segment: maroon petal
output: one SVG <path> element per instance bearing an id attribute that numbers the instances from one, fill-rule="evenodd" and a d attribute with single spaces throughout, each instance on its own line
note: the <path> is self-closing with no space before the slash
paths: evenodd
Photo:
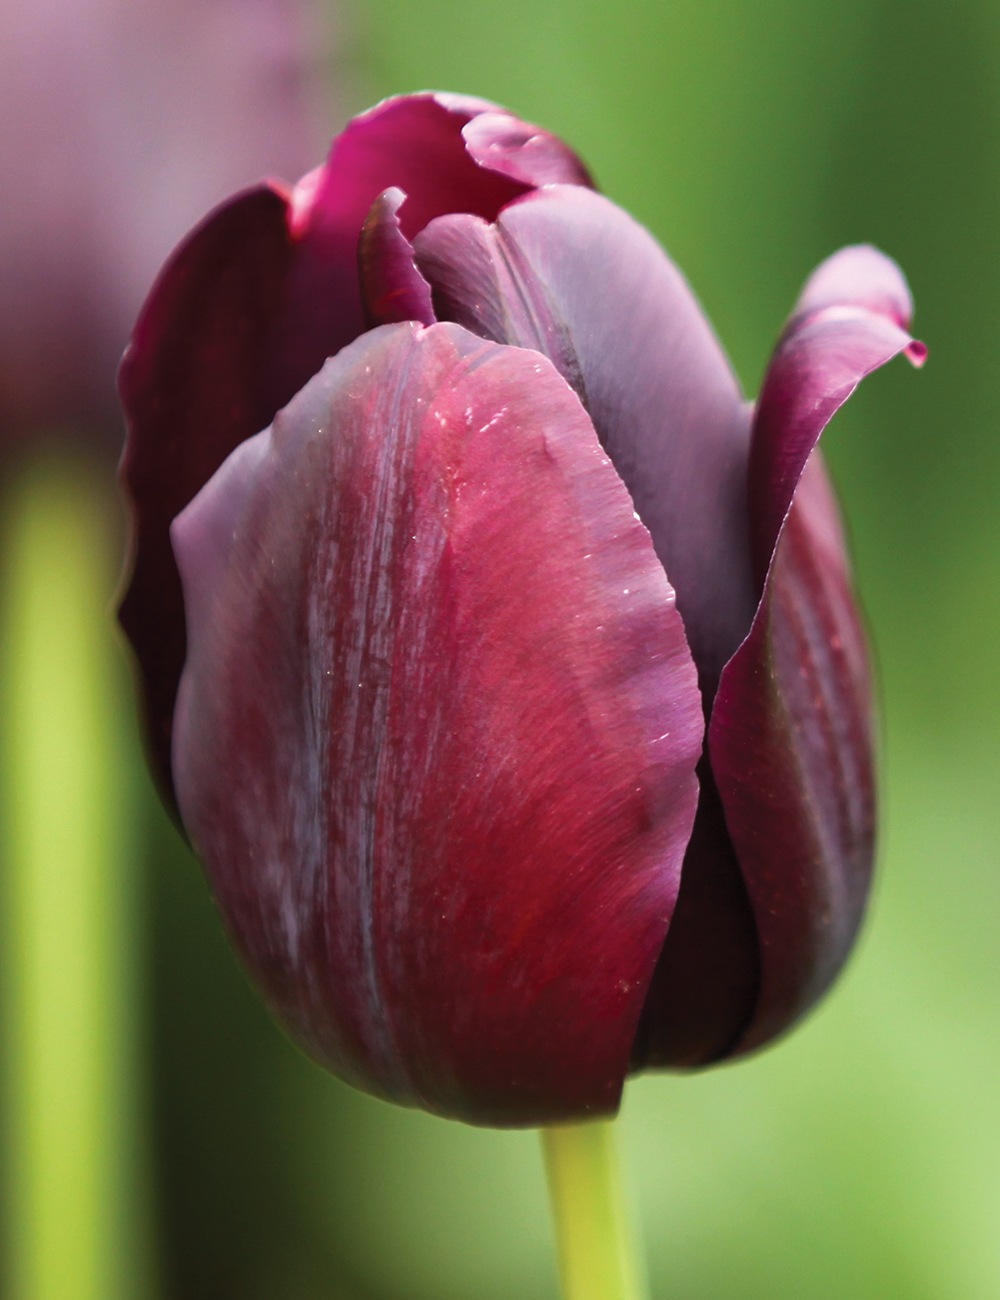
<path id="1" fill-rule="evenodd" d="M 674 587 L 705 692 L 710 699 L 719 672 L 749 629 L 756 603 L 746 545 L 746 465 L 749 418 L 730 367 L 688 284 L 652 237 L 627 214 L 600 195 L 579 187 L 555 186 L 534 193 L 506 208 L 493 225 L 470 216 L 445 216 L 430 224 L 413 242 L 419 267 L 433 288 L 436 313 L 496 341 L 534 348 L 549 356 L 586 404 L 602 443 L 626 485 Z"/>
<path id="2" fill-rule="evenodd" d="M 280 302 L 292 251 L 286 228 L 286 199 L 272 187 L 262 186 L 234 197 L 205 220 L 171 258 L 146 302 L 120 370 L 119 383 L 130 431 L 121 465 L 121 480 L 132 505 L 132 534 L 129 584 L 120 609 L 120 620 L 134 647 L 141 673 L 151 758 L 162 789 L 172 804 L 170 754 L 173 708 L 185 654 L 184 608 L 180 581 L 169 539 L 169 525 L 239 443 L 269 423 L 273 415 L 262 396 L 258 380 L 264 367 L 266 342 Z"/>
<path id="3" fill-rule="evenodd" d="M 904 350 L 918 363 L 924 355 L 902 326 L 908 293 L 899 268 L 873 249 L 846 249 L 818 270 L 777 348 L 766 377 L 754 426 L 750 465 L 751 535 L 764 590 L 752 630 L 722 674 L 709 729 L 709 752 L 728 827 L 755 915 L 760 947 L 760 995 L 753 1019 L 739 1045 L 741 1052 L 765 1042 L 793 1022 L 827 988 L 845 958 L 860 923 L 872 862 L 874 806 L 870 685 L 865 640 L 854 601 L 836 507 L 815 448 L 823 427 L 866 374 Z"/>
<path id="4" fill-rule="evenodd" d="M 415 265 L 413 248 L 400 229 L 398 210 L 407 197 L 399 188 L 390 188 L 376 199 L 364 223 L 358 245 L 357 261 L 366 327 L 412 320 L 425 325 L 435 323 L 430 287 Z"/>
<path id="5" fill-rule="evenodd" d="M 267 1000 L 307 1050 L 348 1079 L 377 1093 L 478 1123 L 534 1124 L 615 1110 L 647 984 L 668 924 L 694 811 L 702 724 L 695 672 L 663 569 L 581 405 L 549 363 L 532 352 L 487 344 L 456 326 L 398 324 L 372 331 L 335 357 L 263 435 L 244 443 L 173 526 L 189 613 L 190 649 L 178 703 L 174 755 L 180 806 L 230 929 Z"/>
<path id="6" fill-rule="evenodd" d="M 276 340 L 271 365 L 276 390 L 296 392 L 325 360 L 363 331 L 365 324 L 357 274 L 356 253 L 361 228 L 376 198 L 391 186 L 401 189 L 407 197 L 399 212 L 401 232 L 410 241 L 430 220 L 449 212 L 470 212 L 492 220 L 506 203 L 554 177 L 585 183 L 588 178 L 582 164 L 562 142 L 485 101 L 459 96 L 427 93 L 390 99 L 353 120 L 334 142 L 326 166 L 310 185 L 311 202 L 297 213 L 301 243 L 289 289 L 287 309 Z"/>

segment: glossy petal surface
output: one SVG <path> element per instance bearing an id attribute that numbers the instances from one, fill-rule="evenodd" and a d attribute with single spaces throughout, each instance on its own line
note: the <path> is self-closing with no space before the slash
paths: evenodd
<path id="1" fill-rule="evenodd" d="M 129 438 L 120 470 L 132 506 L 133 522 L 130 583 L 120 609 L 120 619 L 135 649 L 141 671 L 150 749 L 159 784 L 171 802 L 170 746 L 175 695 L 185 655 L 184 600 L 169 537 L 170 523 L 241 441 L 268 425 L 273 415 L 260 386 L 273 319 L 280 306 L 292 250 L 286 231 L 286 199 L 273 189 L 262 185 L 229 201 L 199 226 L 169 261 L 145 304 L 120 372 L 119 385 L 129 424 Z"/>
<path id="2" fill-rule="evenodd" d="M 754 425 L 750 467 L 751 535 L 764 590 L 751 632 L 723 673 L 709 728 L 709 751 L 728 827 L 753 908 L 760 943 L 761 987 L 756 1013 L 739 1047 L 744 1051 L 768 1040 L 796 1019 L 825 990 L 843 962 L 860 922 L 871 869 L 874 815 L 870 685 L 865 641 L 854 602 L 836 508 L 815 447 L 824 426 L 865 375 L 902 351 L 921 361 L 923 354 L 899 322 L 899 308 L 909 295 L 898 267 L 870 248 L 845 250 L 817 271 L 777 348 L 766 377 Z"/>
<path id="3" fill-rule="evenodd" d="M 486 343 L 456 326 L 399 324 L 368 333 L 327 365 L 266 432 L 241 447 L 173 526 L 190 619 L 190 650 L 178 704 L 174 764 L 184 817 L 233 936 L 269 1002 L 310 1053 L 369 1090 L 477 1122 L 530 1124 L 615 1110 L 648 980 L 669 921 L 695 806 L 702 723 L 695 673 L 664 571 L 577 398 L 543 357 Z"/>
<path id="4" fill-rule="evenodd" d="M 704 688 L 710 697 L 721 669 L 748 631 L 756 606 L 746 547 L 746 464 L 749 420 L 736 381 L 706 318 L 683 277 L 649 233 L 609 200 L 580 187 L 555 186 L 536 192 L 504 209 L 494 225 L 470 216 L 450 215 L 433 222 L 413 241 L 419 265 L 433 289 L 436 313 L 494 340 L 537 349 L 549 357 L 584 401 L 603 444 L 627 487 L 672 582 Z"/>
<path id="5" fill-rule="evenodd" d="M 431 219 L 450 212 L 470 212 L 492 220 L 505 204 L 556 174 L 563 180 L 587 177 L 582 165 L 563 143 L 484 101 L 459 96 L 424 94 L 390 99 L 353 120 L 333 143 L 328 161 L 313 185 L 311 206 L 300 215 L 301 242 L 290 284 L 287 305 L 271 358 L 275 384 L 285 392 L 296 392 L 329 357 L 363 331 L 364 318 L 356 267 L 356 251 L 361 228 L 376 198 L 390 187 L 399 187 L 408 197 L 399 212 L 401 232 L 410 241 Z M 486 119 L 468 146 L 464 132 L 482 117 Z"/>

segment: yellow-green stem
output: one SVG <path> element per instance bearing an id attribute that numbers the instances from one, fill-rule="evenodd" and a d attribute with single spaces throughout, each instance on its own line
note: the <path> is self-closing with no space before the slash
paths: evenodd
<path id="1" fill-rule="evenodd" d="M 109 557 L 108 499 L 95 477 L 70 459 L 51 456 L 32 465 L 8 482 L 0 504 L 0 801 L 3 854 L 0 882 L 0 1035 L 4 1246 L 0 1290 L 7 1300 L 122 1300 L 141 1291 L 131 1255 L 136 1196 L 130 1180 L 134 1157 L 130 1045 L 133 975 L 128 962 L 129 909 L 125 835 L 130 753 L 124 750 L 108 611 L 113 571 Z"/>
<path id="2" fill-rule="evenodd" d="M 643 1272 L 636 1259 L 630 1225 L 623 1201 L 613 1121 L 598 1121 L 574 1125 L 554 1126 L 541 1130 L 541 1134 L 555 1223 L 564 1300 L 644 1300 Z"/>

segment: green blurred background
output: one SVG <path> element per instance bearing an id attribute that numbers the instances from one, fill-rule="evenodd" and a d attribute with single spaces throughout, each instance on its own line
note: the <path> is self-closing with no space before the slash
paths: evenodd
<path id="1" fill-rule="evenodd" d="M 603 189 L 651 228 L 690 277 L 752 396 L 778 329 L 811 267 L 842 244 L 870 239 L 899 260 L 909 276 L 930 361 L 919 375 L 900 361 L 869 380 L 831 427 L 824 443 L 844 500 L 881 673 L 884 708 L 883 811 L 880 875 L 867 927 L 844 978 L 819 1010 L 789 1038 L 756 1059 L 696 1076 L 645 1078 L 628 1086 L 622 1129 L 628 1181 L 643 1226 L 654 1300 L 985 1300 L 1000 1296 L 1000 375 L 1000 7 L 982 0 L 756 0 L 628 0 L 617 7 L 588 0 L 360 0 L 340 15 L 345 44 L 338 71 L 345 114 L 396 91 L 433 87 L 486 95 L 565 135 L 591 164 Z M 479 1131 L 389 1107 L 348 1090 L 302 1059 L 267 1020 L 227 950 L 200 875 L 149 794 L 146 986 L 153 1241 L 163 1300 L 554 1300 L 557 1283 L 536 1136 Z"/>

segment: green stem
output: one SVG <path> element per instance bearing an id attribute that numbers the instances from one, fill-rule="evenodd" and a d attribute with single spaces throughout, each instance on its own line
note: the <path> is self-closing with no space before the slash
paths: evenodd
<path id="1" fill-rule="evenodd" d="M 26 468 L 6 487 L 0 542 L 0 781 L 4 869 L 0 881 L 0 922 L 4 1231 L 2 1294 L 12 1300 L 114 1300 L 138 1292 L 132 1249 L 135 1188 L 129 1184 L 134 1149 L 130 1050 L 133 973 L 128 960 L 129 912 L 125 810 L 129 807 L 128 764 L 135 757 L 124 748 L 110 626 L 109 504 L 95 477 L 66 459 L 48 458 Z"/>
<path id="2" fill-rule="evenodd" d="M 642 1300 L 645 1290 L 636 1261 L 628 1219 L 624 1208 L 612 1120 L 545 1128 L 541 1133 L 555 1222 L 564 1300 Z"/>

